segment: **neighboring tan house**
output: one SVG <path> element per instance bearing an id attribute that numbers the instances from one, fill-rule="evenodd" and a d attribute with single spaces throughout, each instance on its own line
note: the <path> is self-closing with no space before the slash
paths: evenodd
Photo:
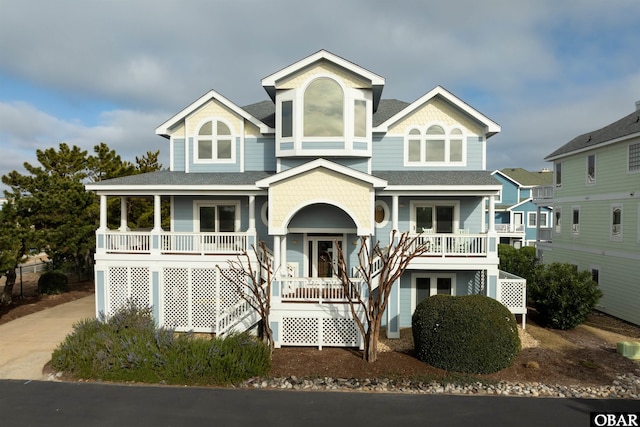
<path id="1" fill-rule="evenodd" d="M 327 346 L 361 346 L 362 340 L 334 273 L 338 245 L 346 252 L 350 271 L 355 269 L 361 236 L 368 236 L 388 248 L 392 230 L 410 233 L 430 242 L 430 251 L 414 261 L 393 289 L 385 319 L 387 336 L 398 338 L 400 327 L 408 327 L 417 302 L 436 293 L 459 295 L 482 293 L 499 300 L 525 320 L 525 280 L 498 271 L 497 238 L 493 221 L 484 226 L 484 201 L 488 197 L 490 218 L 494 217 L 494 200 L 502 187 L 485 168 L 487 140 L 501 130 L 497 124 L 440 86 L 411 102 L 381 99 L 385 79 L 324 49 L 261 80 L 269 99 L 242 108 L 212 89 L 157 128 L 156 133 L 166 138 L 170 156 L 170 170 L 97 182 L 86 186 L 100 195 L 101 215 L 95 259 L 96 312 L 112 313 L 131 298 L 149 304 L 159 324 L 179 330 L 219 333 L 251 327 L 258 320 L 216 268 L 229 269 L 228 262 L 261 241 L 270 248 L 269 259 L 276 273 L 272 295 L 271 323 L 276 346 L 292 345 Z M 155 225 L 151 231 L 127 229 L 127 197 L 145 197 L 154 199 Z M 120 198 L 123 213 L 120 230 L 107 228 L 107 204 L 111 198 Z M 170 200 L 170 230 L 162 229 L 161 199 Z"/>
<path id="2" fill-rule="evenodd" d="M 532 188 L 539 186 L 551 185 L 554 176 L 551 171 L 545 170 L 537 172 L 528 171 L 522 168 L 506 168 L 501 170 L 496 170 L 492 174 L 502 185 L 502 189 L 496 201 L 495 212 L 495 227 L 500 239 L 500 243 L 508 244 L 517 248 L 524 246 L 533 246 L 538 239 L 536 235 L 545 233 L 550 230 L 551 218 L 551 209 L 546 206 L 540 208 L 532 202 Z"/>
<path id="3" fill-rule="evenodd" d="M 640 101 L 634 112 L 600 129 L 578 136 L 549 155 L 545 160 L 554 162 L 554 186 L 534 189 L 534 200 L 541 205 L 553 204 L 554 220 L 552 242 L 538 242 L 539 255 L 544 263 L 558 262 L 575 264 L 579 270 L 589 270 L 604 294 L 597 307 L 601 311 L 636 324 L 640 323 Z"/>

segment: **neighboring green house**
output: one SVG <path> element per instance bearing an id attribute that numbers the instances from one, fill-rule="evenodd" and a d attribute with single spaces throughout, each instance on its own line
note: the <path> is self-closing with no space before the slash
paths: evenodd
<path id="1" fill-rule="evenodd" d="M 551 209 L 547 206 L 536 206 L 532 200 L 532 191 L 533 187 L 551 185 L 553 181 L 553 174 L 549 169 L 536 172 L 528 171 L 522 168 L 503 168 L 505 169 L 493 171 L 492 175 L 503 185 L 495 207 L 495 228 L 500 238 L 500 243 L 512 245 L 517 248 L 534 245 L 537 240 L 547 240 L 551 229 Z M 488 217 L 486 223 L 489 224 Z"/>
<path id="2" fill-rule="evenodd" d="M 552 242 L 538 242 L 538 253 L 543 263 L 559 262 L 575 264 L 579 270 L 589 270 L 604 294 L 597 307 L 601 311 L 636 324 L 640 323 L 640 100 L 634 112 L 603 128 L 578 136 L 546 157 L 545 160 L 554 162 L 554 187 L 541 187 L 534 190 L 534 198 L 537 204 L 547 205 L 552 202 L 554 213 L 554 229 Z"/>

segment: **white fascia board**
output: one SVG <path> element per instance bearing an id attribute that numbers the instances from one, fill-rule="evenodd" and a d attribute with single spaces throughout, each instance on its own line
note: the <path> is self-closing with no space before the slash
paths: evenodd
<path id="1" fill-rule="evenodd" d="M 162 185 L 158 186 L 142 185 L 98 185 L 86 184 L 85 189 L 89 191 L 94 191 L 100 194 L 116 194 L 123 195 L 131 193 L 142 194 L 151 194 L 155 193 L 172 194 L 181 194 L 195 192 L 209 192 L 213 191 L 234 192 L 243 192 L 247 191 L 254 192 L 263 192 L 262 189 L 254 185 L 239 185 L 235 186 L 227 185 L 199 185 L 195 186 L 175 185 Z"/>
<path id="2" fill-rule="evenodd" d="M 498 174 L 502 175 L 501 176 L 515 184 L 515 185 L 519 187 L 523 187 L 522 184 L 521 184 L 514 179 L 508 175 L 499 170 L 495 170 L 495 171 L 491 173 L 491 175 Z"/>
<path id="3" fill-rule="evenodd" d="M 528 198 L 521 201 L 520 202 L 509 207 L 507 210 L 511 210 L 521 206 L 522 205 L 533 200 L 532 198 Z"/>
<path id="4" fill-rule="evenodd" d="M 383 188 L 387 186 L 387 181 L 333 162 L 332 162 L 322 158 L 295 167 L 256 182 L 257 187 L 267 188 L 272 184 L 281 180 L 285 179 L 319 168 L 323 168 L 334 171 L 361 181 L 367 182 L 376 188 Z"/>
<path id="5" fill-rule="evenodd" d="M 158 135 L 169 137 L 169 128 L 170 128 L 191 114 L 207 102 L 213 99 L 217 100 L 238 115 L 247 120 L 259 128 L 261 133 L 274 133 L 276 130 L 269 127 L 259 120 L 214 90 L 212 89 L 175 115 L 160 125 L 154 132 Z"/>
<path id="6" fill-rule="evenodd" d="M 385 84 L 384 78 L 361 67 L 351 62 L 333 54 L 325 50 L 321 50 L 313 54 L 262 79 L 261 83 L 263 87 L 275 87 L 277 81 L 317 61 L 324 59 L 329 61 L 358 75 L 370 81 L 373 86 L 381 86 Z"/>
<path id="7" fill-rule="evenodd" d="M 463 101 L 440 86 L 437 86 L 401 111 L 373 129 L 373 132 L 387 132 L 390 126 L 407 116 L 433 98 L 439 95 L 454 105 L 459 109 L 483 124 L 485 127 L 485 136 L 488 138 L 501 131 L 501 127 L 496 123 Z"/>
<path id="8" fill-rule="evenodd" d="M 401 185 L 389 185 L 380 193 L 383 195 L 393 195 L 404 196 L 421 195 L 428 196 L 441 195 L 470 196 L 490 196 L 499 194 L 501 186 L 452 186 L 423 186 Z"/>

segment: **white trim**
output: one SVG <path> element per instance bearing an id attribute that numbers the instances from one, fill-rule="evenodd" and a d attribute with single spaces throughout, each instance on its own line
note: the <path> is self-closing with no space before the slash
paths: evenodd
<path id="1" fill-rule="evenodd" d="M 263 204 L 260 211 L 260 216 L 263 224 L 268 227 L 269 223 L 268 222 L 268 216 L 267 214 L 269 205 L 269 201 L 268 200 L 263 203 Z"/>
<path id="2" fill-rule="evenodd" d="M 257 181 L 256 186 L 263 188 L 267 188 L 272 184 L 277 182 L 312 170 L 318 168 L 324 168 L 350 177 L 362 181 L 369 183 L 376 188 L 383 188 L 387 186 L 387 181 L 339 164 L 320 158 L 304 164 L 291 168 L 267 178 Z"/>
<path id="3" fill-rule="evenodd" d="M 579 206 L 571 206 L 571 231 L 573 236 L 579 236 L 580 234 L 580 227 L 581 215 L 580 210 L 581 212 L 581 207 Z M 578 214 L 578 222 L 574 224 L 574 214 L 577 210 Z"/>
<path id="4" fill-rule="evenodd" d="M 331 241 L 333 245 L 334 240 L 339 240 L 342 244 L 342 248 L 346 257 L 347 247 L 347 233 L 343 233 L 335 232 L 330 235 L 319 236 L 314 234 L 318 232 L 303 232 L 303 268 L 305 278 L 308 274 L 310 265 L 313 266 L 311 277 L 317 277 L 317 264 L 310 259 L 309 248 L 309 242 L 313 242 L 314 249 L 314 253 L 317 253 L 317 241 Z M 336 253 L 332 260 L 334 264 L 338 261 Z"/>
<path id="5" fill-rule="evenodd" d="M 374 205 L 374 219 L 375 227 L 377 228 L 381 228 L 385 227 L 388 223 L 390 218 L 390 210 L 388 204 L 382 200 L 375 200 Z M 379 206 L 381 206 L 384 212 L 384 216 L 382 221 L 378 224 L 375 220 L 375 209 Z"/>
<path id="6" fill-rule="evenodd" d="M 216 207 L 221 205 L 228 206 L 235 206 L 234 232 L 240 231 L 241 227 L 241 204 L 240 200 L 193 200 L 193 228 L 194 232 L 199 232 L 200 226 L 200 207 Z M 218 218 L 216 214 L 216 229 L 219 228 Z M 217 229 L 216 232 L 220 232 Z"/>
<path id="7" fill-rule="evenodd" d="M 193 142 L 193 164 L 236 164 L 236 135 L 233 127 L 229 121 L 224 118 L 217 116 L 210 116 L 204 119 L 203 119 L 194 127 Z M 210 121 L 212 127 L 211 142 L 212 158 L 208 159 L 199 159 L 199 141 L 200 137 L 199 132 L 200 128 Z M 217 158 L 218 141 L 229 139 L 231 144 L 231 157 L 228 159 L 221 159 Z M 230 130 L 230 135 L 223 135 L 223 138 L 217 135 L 217 123 L 218 121 L 222 122 Z"/>
<path id="8" fill-rule="evenodd" d="M 454 233 L 459 229 L 460 209 L 460 200 L 410 200 L 409 225 L 411 232 L 420 232 L 423 230 L 416 230 L 416 226 L 415 209 L 418 207 L 434 207 L 433 213 L 434 229 L 436 229 L 437 220 L 436 215 L 436 207 L 441 206 L 453 206 L 452 233 Z"/>
<path id="9" fill-rule="evenodd" d="M 612 203 L 610 206 L 609 227 L 610 235 L 610 240 L 616 242 L 623 242 L 623 235 L 624 223 L 623 218 L 624 212 L 623 203 Z M 615 209 L 620 209 L 620 222 L 617 226 L 617 231 L 615 226 L 613 223 Z"/>
<path id="10" fill-rule="evenodd" d="M 210 90 L 202 96 L 156 128 L 155 133 L 162 136 L 168 137 L 170 136 L 169 129 L 203 106 L 203 105 L 212 100 L 216 100 L 241 117 L 249 121 L 257 127 L 259 128 L 260 132 L 264 134 L 269 133 L 273 133 L 274 129 L 269 127 L 259 120 L 214 90 Z"/>
<path id="11" fill-rule="evenodd" d="M 589 186 L 593 186 L 596 184 L 597 180 L 597 158 L 596 153 L 590 153 L 592 154 L 587 154 L 586 159 L 585 157 L 586 165 L 585 177 L 586 185 Z M 590 178 L 589 171 L 589 159 L 593 156 L 594 165 L 593 178 Z"/>
<path id="12" fill-rule="evenodd" d="M 404 109 L 373 129 L 373 132 L 381 132 L 386 133 L 391 126 L 395 123 L 406 117 L 436 96 L 441 96 L 468 115 L 481 123 L 485 126 L 485 137 L 487 138 L 501 131 L 501 127 L 497 124 L 449 92 L 441 86 L 436 87 L 408 106 Z"/>
<path id="13" fill-rule="evenodd" d="M 416 279 L 421 278 L 430 278 L 430 296 L 436 295 L 437 291 L 437 278 L 451 278 L 451 295 L 456 296 L 457 278 L 457 273 L 433 272 L 424 273 L 426 272 L 414 273 L 411 274 L 411 291 L 410 302 L 411 308 L 410 312 L 412 315 L 415 311 L 417 304 L 416 297 L 417 299 Z"/>
<path id="14" fill-rule="evenodd" d="M 462 127 L 458 125 L 448 126 L 441 122 L 437 121 L 432 121 L 423 126 L 412 126 L 406 129 L 404 136 L 404 145 L 403 166 L 408 167 L 441 166 L 463 167 L 467 165 L 467 143 L 468 135 Z M 426 143 L 431 140 L 444 140 L 444 159 L 440 161 L 434 161 L 426 160 Z M 451 151 L 451 139 L 462 141 L 462 157 L 461 161 L 450 161 Z M 409 161 L 409 140 L 419 140 L 420 148 L 420 161 Z M 427 130 L 436 125 L 444 130 L 443 138 L 428 135 Z M 418 130 L 421 135 L 409 135 L 412 130 Z M 453 130 L 459 130 L 461 134 L 452 136 Z"/>
<path id="15" fill-rule="evenodd" d="M 631 142 L 627 145 L 626 154 L 627 160 L 626 164 L 627 168 L 627 173 L 630 174 L 636 174 L 640 173 L 640 168 L 635 170 L 631 170 L 629 169 L 630 159 L 630 149 L 632 145 L 640 145 L 640 142 Z"/>

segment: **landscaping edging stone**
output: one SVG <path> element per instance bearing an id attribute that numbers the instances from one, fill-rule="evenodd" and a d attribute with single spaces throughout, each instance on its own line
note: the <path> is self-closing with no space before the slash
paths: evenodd
<path id="1" fill-rule="evenodd" d="M 620 374 L 611 386 L 579 386 L 547 385 L 539 383 L 513 383 L 499 382 L 492 384 L 473 383 L 460 385 L 456 384 L 444 384 L 434 381 L 428 383 L 408 380 L 375 379 L 331 378 L 303 379 L 292 376 L 281 378 L 256 378 L 250 379 L 240 384 L 240 388 L 298 390 L 315 391 L 347 391 L 431 394 L 520 396 L 539 397 L 615 399 L 640 399 L 640 368 L 634 373 Z"/>

